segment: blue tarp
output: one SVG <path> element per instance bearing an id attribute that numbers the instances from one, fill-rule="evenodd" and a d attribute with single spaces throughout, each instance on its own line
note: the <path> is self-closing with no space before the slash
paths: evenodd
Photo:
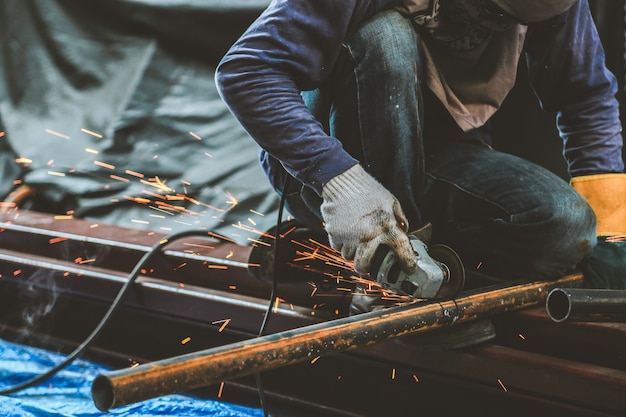
<path id="1" fill-rule="evenodd" d="M 91 398 L 91 384 L 95 376 L 109 370 L 99 365 L 82 359 L 78 359 L 54 377 L 36 386 L 8 396 L 0 396 L 0 417 L 68 417 L 123 416 L 127 417 L 154 416 L 175 416 L 179 417 L 198 416 L 241 417 L 263 416 L 262 410 L 234 405 L 217 401 L 201 399 L 182 395 L 171 395 L 121 407 L 106 413 L 98 411 Z M 45 372 L 64 359 L 63 355 L 49 351 L 13 343 L 0 339 L 0 388 L 6 388 L 30 379 Z"/>

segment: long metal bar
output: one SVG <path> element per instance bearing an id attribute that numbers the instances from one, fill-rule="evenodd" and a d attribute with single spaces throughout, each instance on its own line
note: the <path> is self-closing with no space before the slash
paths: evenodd
<path id="1" fill-rule="evenodd" d="M 600 322 L 626 322 L 626 290 L 600 289 L 566 288 L 555 288 L 548 295 L 546 302 L 546 310 L 551 319 L 556 322 L 571 321 Z"/>
<path id="2" fill-rule="evenodd" d="M 526 283 L 468 294 L 453 300 L 427 302 L 400 306 L 330 321 L 223 346 L 98 375 L 92 385 L 92 397 L 97 408 L 102 411 L 161 396 L 186 391 L 224 381 L 312 359 L 327 354 L 345 351 L 397 337 L 454 325 L 454 324 L 491 316 L 543 303 L 551 289 L 559 287 L 579 287 L 582 283 L 582 275 L 575 274 L 557 280 Z"/>

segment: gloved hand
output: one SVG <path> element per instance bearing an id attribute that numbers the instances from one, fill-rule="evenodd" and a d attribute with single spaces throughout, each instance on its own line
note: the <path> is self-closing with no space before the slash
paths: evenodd
<path id="1" fill-rule="evenodd" d="M 626 289 L 626 174 L 600 174 L 573 178 L 570 185 L 588 201 L 596 214 L 598 242 L 590 257 L 581 264 L 582 270 L 585 277 L 584 286 L 589 288 Z"/>
<path id="2" fill-rule="evenodd" d="M 370 272 L 371 263 L 378 246 L 387 245 L 396 253 L 400 266 L 409 274 L 417 269 L 417 258 L 407 236 L 408 223 L 397 199 L 358 164 L 331 179 L 322 189 L 323 202 L 320 208 L 331 247 L 341 251 L 343 257 L 348 260 L 354 260 L 354 268 L 357 273 L 364 274 Z"/>

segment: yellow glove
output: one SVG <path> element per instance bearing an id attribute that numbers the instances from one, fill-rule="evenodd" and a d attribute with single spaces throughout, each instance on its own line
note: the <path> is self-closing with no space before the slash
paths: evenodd
<path id="1" fill-rule="evenodd" d="M 601 174 L 576 177 L 572 178 L 570 182 L 571 186 L 587 200 L 593 209 L 597 219 L 597 236 L 609 236 L 626 235 L 626 174 L 616 173 L 611 174 Z"/>

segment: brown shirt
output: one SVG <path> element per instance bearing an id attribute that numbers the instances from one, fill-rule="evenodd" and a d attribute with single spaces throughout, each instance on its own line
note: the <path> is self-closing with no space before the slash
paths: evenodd
<path id="1" fill-rule="evenodd" d="M 440 0 L 403 0 L 404 5 L 397 8 L 400 12 L 412 18 L 420 30 L 425 56 L 425 72 L 427 85 L 444 105 L 458 125 L 465 131 L 482 126 L 499 108 L 515 82 L 518 64 L 527 30 L 526 26 L 516 24 L 503 31 L 492 31 L 466 21 L 445 21 L 448 16 L 454 17 L 454 10 L 441 11 Z"/>

